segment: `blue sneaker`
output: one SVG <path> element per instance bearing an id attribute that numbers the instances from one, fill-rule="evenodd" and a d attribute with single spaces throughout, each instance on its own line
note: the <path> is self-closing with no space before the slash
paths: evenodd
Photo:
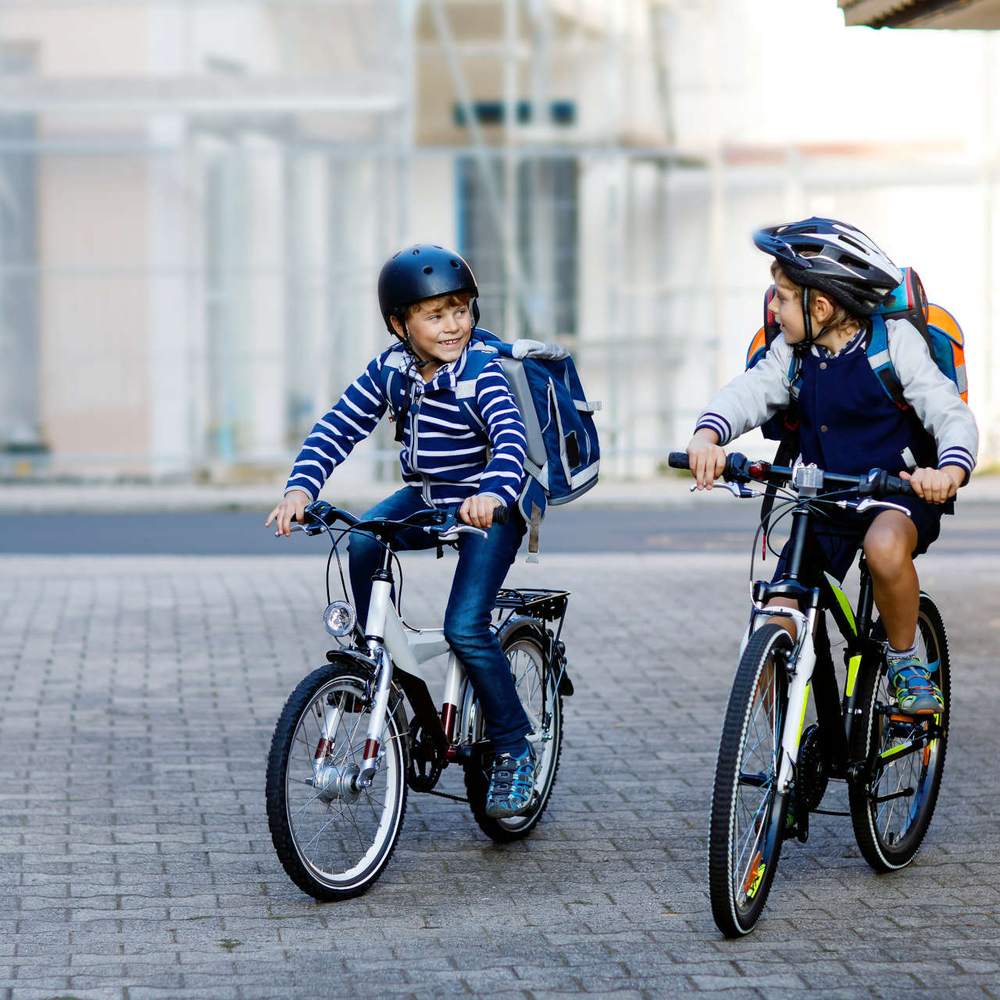
<path id="1" fill-rule="evenodd" d="M 919 657 L 907 657 L 907 658 L 889 663 L 889 678 L 894 687 L 899 709 L 905 715 L 937 714 L 943 710 L 943 699 L 938 685 L 932 681 L 926 666 Z"/>
<path id="2" fill-rule="evenodd" d="M 487 816 L 498 819 L 512 817 L 524 811 L 530 804 L 534 787 L 536 760 L 533 749 L 529 743 L 526 750 L 518 758 L 508 754 L 497 755 L 494 759 L 485 808 Z"/>

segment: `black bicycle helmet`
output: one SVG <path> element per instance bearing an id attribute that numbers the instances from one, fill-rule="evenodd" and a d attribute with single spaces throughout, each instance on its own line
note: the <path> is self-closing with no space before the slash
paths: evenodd
<path id="1" fill-rule="evenodd" d="M 752 235 L 756 246 L 776 259 L 789 280 L 806 288 L 818 289 L 858 316 L 869 317 L 903 279 L 903 273 L 869 237 L 851 225 L 825 218 L 814 217 L 799 222 L 760 230 Z"/>
<path id="2" fill-rule="evenodd" d="M 424 299 L 461 291 L 471 294 L 471 310 L 474 325 L 478 324 L 479 314 L 477 299 L 479 293 L 475 277 L 468 263 L 458 254 L 444 247 L 428 244 L 417 244 L 398 251 L 382 267 L 378 281 L 378 293 L 380 310 L 390 334 L 395 334 L 390 318 L 395 314 L 403 323 L 406 307 Z"/>

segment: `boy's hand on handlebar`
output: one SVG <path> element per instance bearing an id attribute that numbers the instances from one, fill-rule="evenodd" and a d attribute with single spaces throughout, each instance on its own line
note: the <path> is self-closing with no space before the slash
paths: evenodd
<path id="1" fill-rule="evenodd" d="M 484 530 L 489 529 L 493 522 L 493 511 L 502 504 L 498 497 L 475 494 L 465 499 L 458 512 L 459 519 L 465 523 Z"/>
<path id="2" fill-rule="evenodd" d="M 722 475 L 726 464 L 726 451 L 718 444 L 716 435 L 710 431 L 699 431 L 693 437 L 687 448 L 689 467 L 698 489 L 711 489 L 715 480 Z"/>
<path id="3" fill-rule="evenodd" d="M 942 504 L 956 495 L 958 489 L 965 480 L 965 470 L 957 466 L 946 466 L 942 469 L 926 468 L 915 469 L 912 473 L 900 472 L 900 478 L 909 481 L 916 495 L 932 504 Z"/>
<path id="4" fill-rule="evenodd" d="M 293 520 L 303 522 L 305 507 L 312 502 L 312 497 L 300 490 L 293 490 L 284 496 L 268 517 L 264 527 L 270 527 L 272 522 L 276 524 L 276 534 L 288 536 L 291 534 L 291 524 Z"/>

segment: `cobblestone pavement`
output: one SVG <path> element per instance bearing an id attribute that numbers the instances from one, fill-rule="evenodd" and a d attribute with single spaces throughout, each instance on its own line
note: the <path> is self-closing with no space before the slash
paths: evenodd
<path id="1" fill-rule="evenodd" d="M 997 561 L 983 556 L 921 559 L 923 585 L 937 596 L 951 631 L 956 689 L 945 783 L 928 839 L 910 869 L 877 877 L 858 855 L 848 818 L 816 817 L 808 844 L 788 843 L 763 922 L 749 939 L 726 942 L 713 927 L 705 887 L 706 826 L 717 737 L 744 615 L 746 558 L 722 553 L 700 556 L 544 556 L 540 566 L 516 565 L 512 582 L 573 589 L 567 633 L 576 696 L 569 700 L 562 768 L 548 812 L 530 839 L 497 847 L 480 834 L 464 804 L 413 794 L 395 858 L 378 884 L 361 899 L 320 906 L 288 881 L 270 844 L 263 804 L 263 760 L 281 703 L 299 678 L 324 658 L 322 557 L 222 558 L 8 558 L 0 561 L 3 614 L 0 674 L 0 899 L 0 998 L 144 1000 L 148 998 L 451 997 L 541 998 L 578 994 L 627 998 L 684 994 L 753 997 L 990 997 L 1000 995 L 1000 890 L 995 660 L 1000 639 Z M 404 603 L 412 620 L 428 622 L 439 606 L 426 598 L 446 581 L 450 561 L 411 555 Z M 444 775 L 444 790 L 459 791 L 459 774 Z"/>

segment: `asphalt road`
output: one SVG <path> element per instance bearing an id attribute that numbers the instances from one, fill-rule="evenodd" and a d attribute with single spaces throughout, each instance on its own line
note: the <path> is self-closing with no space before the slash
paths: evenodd
<path id="1" fill-rule="evenodd" d="M 34 517 L 22 514 L 0 515 L 0 554 L 132 555 L 149 554 L 194 555 L 276 555 L 301 554 L 326 548 L 326 540 L 298 535 L 279 540 L 263 526 L 265 513 L 237 511 L 190 512 L 186 513 L 50 514 Z M 663 505 L 600 507 L 585 505 L 551 511 L 542 526 L 541 553 L 749 552 L 757 522 L 758 504 L 720 495 L 717 501 L 697 506 Z M 957 516 L 947 518 L 933 552 L 1000 552 L 1000 510 L 996 504 L 965 502 Z"/>

